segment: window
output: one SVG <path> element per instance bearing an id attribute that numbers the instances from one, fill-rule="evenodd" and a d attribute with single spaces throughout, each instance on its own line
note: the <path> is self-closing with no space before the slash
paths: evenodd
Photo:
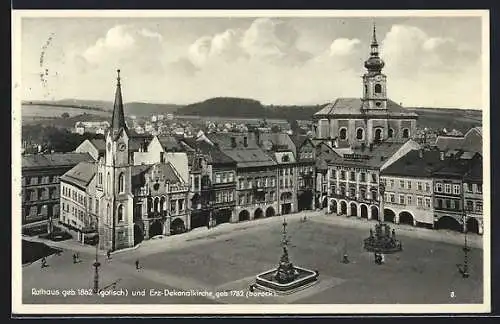
<path id="1" fill-rule="evenodd" d="M 366 199 L 366 191 L 365 189 L 361 189 L 360 192 L 360 198 L 362 199 Z"/>
<path id="2" fill-rule="evenodd" d="M 102 172 L 99 172 L 98 179 L 98 184 L 102 186 L 103 180 Z"/>
<path id="3" fill-rule="evenodd" d="M 400 188 L 403 188 L 404 190 L 405 186 L 404 184 L 406 183 L 402 180 L 400 180 Z"/>
<path id="4" fill-rule="evenodd" d="M 377 175 L 376 173 L 372 173 L 371 175 L 372 183 L 377 183 Z"/>
<path id="5" fill-rule="evenodd" d="M 412 205 L 412 196 L 407 196 L 407 205 Z"/>
<path id="6" fill-rule="evenodd" d="M 362 182 L 366 182 L 366 174 L 363 172 L 361 172 L 360 175 L 360 181 Z"/>
<path id="7" fill-rule="evenodd" d="M 388 133 L 388 138 L 393 138 L 394 134 L 394 130 L 391 128 L 389 128 Z"/>
<path id="8" fill-rule="evenodd" d="M 427 198 L 425 199 L 426 203 L 426 207 L 429 208 L 431 207 L 431 199 L 429 198 Z"/>
<path id="9" fill-rule="evenodd" d="M 451 201 L 448 199 L 445 200 L 446 207 L 447 209 L 451 209 Z"/>
<path id="10" fill-rule="evenodd" d="M 118 180 L 119 184 L 119 193 L 123 193 L 124 192 L 125 180 L 124 173 L 120 173 L 119 176 Z"/>
<path id="11" fill-rule="evenodd" d="M 364 138 L 364 130 L 362 128 L 358 128 L 356 132 L 356 139 L 361 140 L 365 139 Z"/>
<path id="12" fill-rule="evenodd" d="M 421 182 L 417 182 L 417 187 L 418 191 L 422 191 L 422 187 L 423 189 L 422 184 Z"/>
<path id="13" fill-rule="evenodd" d="M 402 137 L 405 138 L 409 138 L 410 134 L 409 129 L 405 128 L 403 131 L 403 133 Z"/>
<path id="14" fill-rule="evenodd" d="M 176 208 L 177 200 L 171 200 L 170 210 L 171 214 L 175 214 L 176 212 Z"/>
<path id="15" fill-rule="evenodd" d="M 240 195 L 239 198 L 239 204 L 241 205 L 245 204 L 245 197 L 244 195 Z"/>
<path id="16" fill-rule="evenodd" d="M 441 183 L 436 183 L 436 186 L 435 191 L 439 193 L 443 191 L 443 188 Z"/>
<path id="17" fill-rule="evenodd" d="M 240 189 L 244 189 L 244 183 L 243 179 L 239 179 L 239 187 Z"/>
<path id="18" fill-rule="evenodd" d="M 343 180 L 347 179 L 346 178 L 346 172 L 343 170 L 342 169 L 340 179 Z"/>
<path id="19" fill-rule="evenodd" d="M 466 188 L 467 192 L 471 192 L 473 191 L 473 187 L 471 183 L 467 183 L 466 186 Z"/>
<path id="20" fill-rule="evenodd" d="M 99 214 L 99 200 L 96 199 L 95 204 L 95 213 L 98 214 Z"/>
<path id="21" fill-rule="evenodd" d="M 391 203 L 395 203 L 395 194 L 390 194 L 390 201 Z"/>
<path id="22" fill-rule="evenodd" d="M 411 186 L 411 181 L 407 181 L 407 189 L 411 189 L 412 185 Z"/>
<path id="23" fill-rule="evenodd" d="M 452 200 L 450 202 L 450 209 L 455 209 L 455 202 L 456 201 Z"/>
<path id="24" fill-rule="evenodd" d="M 478 212 L 482 212 L 483 206 L 482 202 L 476 202 L 476 206 L 475 211 Z"/>
<path id="25" fill-rule="evenodd" d="M 123 205 L 119 205 L 118 210 L 118 214 L 117 216 L 118 222 L 123 222 Z"/>
<path id="26" fill-rule="evenodd" d="M 335 169 L 331 169 L 331 176 L 334 180 L 335 179 L 337 178 L 337 174 Z"/>
<path id="27" fill-rule="evenodd" d="M 356 189 L 354 188 L 350 188 L 349 193 L 350 197 L 355 197 L 356 193 Z"/>
<path id="28" fill-rule="evenodd" d="M 477 184 L 476 187 L 476 193 L 482 193 L 482 184 Z M 481 208 L 482 210 L 482 207 Z"/>
<path id="29" fill-rule="evenodd" d="M 445 184 L 445 193 L 450 194 L 451 192 L 451 184 Z"/>
<path id="30" fill-rule="evenodd" d="M 455 195 L 459 195 L 460 193 L 460 185 L 453 185 L 453 194 Z"/>
<path id="31" fill-rule="evenodd" d="M 389 183 L 391 185 L 388 187 L 393 188 L 395 186 L 395 182 L 392 178 Z"/>
<path id="32" fill-rule="evenodd" d="M 430 192 L 430 187 L 431 187 L 429 183 L 426 183 L 425 186 L 426 189 L 425 190 L 426 192 Z"/>
<path id="33" fill-rule="evenodd" d="M 234 173 L 232 172 L 231 171 L 228 175 L 228 182 L 233 182 L 234 180 Z"/>
<path id="34" fill-rule="evenodd" d="M 423 205 L 423 198 L 421 197 L 417 197 L 417 205 L 418 207 L 422 207 Z"/>
<path id="35" fill-rule="evenodd" d="M 400 195 L 399 198 L 399 202 L 400 204 L 404 204 L 405 203 L 405 199 L 404 195 Z"/>
<path id="36" fill-rule="evenodd" d="M 107 174 L 107 188 L 108 192 L 111 192 L 111 177 L 109 171 Z"/>
<path id="37" fill-rule="evenodd" d="M 184 201 L 185 200 L 182 199 L 178 200 L 179 207 L 179 211 L 183 211 L 184 209 Z"/>
<path id="38" fill-rule="evenodd" d="M 372 198 L 373 200 L 377 200 L 378 197 L 377 192 L 378 191 L 372 190 L 371 192 Z"/>
<path id="39" fill-rule="evenodd" d="M 347 137 L 347 129 L 345 128 L 341 128 L 339 133 L 339 137 L 341 140 L 345 140 Z"/>
<path id="40" fill-rule="evenodd" d="M 381 84 L 375 84 L 374 90 L 376 94 L 380 94 L 382 92 L 382 88 Z"/>
<path id="41" fill-rule="evenodd" d="M 443 207 L 443 203 L 442 199 L 437 199 L 437 208 L 442 209 Z"/>
<path id="42" fill-rule="evenodd" d="M 221 175 L 220 173 L 216 173 L 215 179 L 215 183 L 221 183 Z"/>
<path id="43" fill-rule="evenodd" d="M 350 175 L 350 181 L 355 181 L 355 172 L 352 172 L 351 170 Z"/>

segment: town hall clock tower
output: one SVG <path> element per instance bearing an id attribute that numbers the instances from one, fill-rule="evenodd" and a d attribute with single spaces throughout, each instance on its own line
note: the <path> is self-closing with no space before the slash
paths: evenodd
<path id="1" fill-rule="evenodd" d="M 117 70 L 117 85 L 111 126 L 106 135 L 106 149 L 104 161 L 99 166 L 100 172 L 99 176 L 104 180 L 102 184 L 103 196 L 101 200 L 101 207 L 100 232 L 104 237 L 100 238 L 100 246 L 105 249 L 116 250 L 133 246 L 134 242 L 133 221 L 133 197 L 131 189 L 131 170 L 129 148 L 129 132 L 125 120 L 121 88 L 120 70 Z"/>
<path id="2" fill-rule="evenodd" d="M 386 76 L 381 71 L 385 64 L 383 60 L 379 56 L 378 43 L 376 37 L 376 28 L 374 25 L 373 29 L 373 33 L 371 45 L 370 57 L 366 60 L 364 65 L 367 71 L 363 76 L 363 82 L 364 88 L 363 99 L 369 104 L 364 107 L 370 110 L 374 109 L 379 110 L 387 110 L 387 97 Z"/>

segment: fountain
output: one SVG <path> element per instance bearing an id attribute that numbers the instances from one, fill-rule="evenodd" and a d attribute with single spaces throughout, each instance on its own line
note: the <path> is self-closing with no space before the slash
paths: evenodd
<path id="1" fill-rule="evenodd" d="M 389 254 L 396 253 L 402 251 L 402 245 L 401 241 L 396 239 L 395 229 L 391 230 L 389 225 L 380 222 L 375 225 L 375 235 L 372 229 L 370 229 L 370 236 L 364 240 L 364 249 L 369 252 L 384 254 Z"/>
<path id="2" fill-rule="evenodd" d="M 279 262 L 278 267 L 259 274 L 256 277 L 256 283 L 251 288 L 258 288 L 262 290 L 269 291 L 279 294 L 289 294 L 306 288 L 316 283 L 319 275 L 318 271 L 316 271 L 293 265 L 289 258 L 288 249 L 289 240 L 286 232 L 287 223 L 284 218 L 281 244 L 283 251 Z"/>

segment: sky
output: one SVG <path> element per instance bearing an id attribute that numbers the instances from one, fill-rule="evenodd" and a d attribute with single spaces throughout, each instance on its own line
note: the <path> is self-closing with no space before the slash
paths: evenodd
<path id="1" fill-rule="evenodd" d="M 116 83 L 116 69 L 121 69 L 122 85 L 124 101 L 186 104 L 221 96 L 253 98 L 265 104 L 323 104 L 341 97 L 360 97 L 362 93 L 363 62 L 368 58 L 373 22 L 376 26 L 381 58 L 386 62 L 383 73 L 387 75 L 387 91 L 389 98 L 406 106 L 465 108 L 482 109 L 482 91 L 481 20 L 477 17 L 282 17 L 232 17 L 163 18 L 23 18 L 21 24 L 21 84 L 23 100 L 57 100 L 62 99 L 113 100 Z"/>

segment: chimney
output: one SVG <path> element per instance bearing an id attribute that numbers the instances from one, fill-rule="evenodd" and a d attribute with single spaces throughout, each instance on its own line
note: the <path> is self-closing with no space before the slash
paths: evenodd
<path id="1" fill-rule="evenodd" d="M 443 161 L 444 159 L 445 153 L 442 151 L 440 151 L 440 160 Z"/>
<path id="2" fill-rule="evenodd" d="M 236 143 L 236 139 L 235 137 L 231 137 L 231 147 L 234 148 L 237 146 Z"/>
<path id="3" fill-rule="evenodd" d="M 370 152 L 373 151 L 373 143 L 370 143 L 369 146 L 369 150 Z"/>
<path id="4" fill-rule="evenodd" d="M 248 147 L 248 139 L 246 135 L 244 138 L 244 144 L 243 142 L 244 147 Z"/>
<path id="5" fill-rule="evenodd" d="M 423 150 L 424 149 L 419 149 L 419 158 L 422 159 L 423 157 L 423 153 L 424 155 Z"/>
<path id="6" fill-rule="evenodd" d="M 255 132 L 255 139 L 258 146 L 261 146 L 260 139 L 260 131 L 257 129 Z"/>

